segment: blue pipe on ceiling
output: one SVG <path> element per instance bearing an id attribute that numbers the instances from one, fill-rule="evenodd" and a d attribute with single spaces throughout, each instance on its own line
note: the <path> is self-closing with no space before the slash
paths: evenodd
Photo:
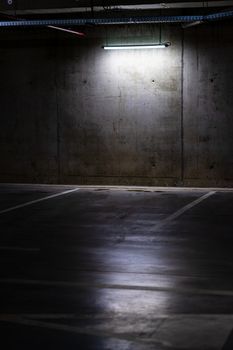
<path id="1" fill-rule="evenodd" d="M 213 14 L 205 15 L 204 18 L 205 21 L 213 21 L 218 20 L 225 19 L 233 17 L 233 12 L 232 10 L 230 11 L 222 12 Z"/>
<path id="2" fill-rule="evenodd" d="M 81 26 L 89 24 L 100 25 L 124 24 L 128 24 L 161 23 L 179 23 L 200 21 L 203 22 L 208 21 L 206 22 L 230 18 L 233 18 L 233 11 L 227 11 L 218 13 L 206 15 L 197 15 L 175 16 L 154 16 L 138 17 L 116 18 L 102 18 L 80 19 L 52 19 L 30 20 L 0 21 L 0 27 L 29 27 L 54 26 L 60 26 L 64 27 L 71 26 Z"/>

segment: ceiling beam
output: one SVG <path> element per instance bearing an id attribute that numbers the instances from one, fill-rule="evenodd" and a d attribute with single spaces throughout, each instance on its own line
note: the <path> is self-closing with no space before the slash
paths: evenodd
<path id="1" fill-rule="evenodd" d="M 39 0 L 35 1 L 29 0 L 0 0 L 0 10 L 7 9 L 16 8 L 17 10 L 50 9 L 70 8 L 83 7 L 88 7 L 95 6 L 99 7 L 123 6 L 148 5 L 171 6 L 172 4 L 181 3 L 181 0 L 84 0 Z M 190 3 L 194 4 L 200 2 L 206 6 L 212 6 L 212 3 L 226 3 L 230 1 L 214 0 L 205 1 L 195 0 L 185 0 L 184 3 Z"/>
<path id="2" fill-rule="evenodd" d="M 139 0 L 140 4 L 129 4 L 114 6 L 113 4 L 110 9 L 127 10 L 145 10 L 168 9 L 201 8 L 206 7 L 204 8 L 222 7 L 233 6 L 233 0 L 223 0 L 199 1 L 189 0 L 181 1 L 176 0 L 171 2 L 171 0 L 163 2 L 159 1 L 153 1 L 153 4 L 147 1 Z M 8 14 L 12 11 L 16 11 L 17 15 L 36 14 L 50 14 L 69 13 L 86 12 L 91 11 L 91 7 L 88 7 L 87 4 L 90 1 L 85 1 L 86 6 L 79 6 L 84 2 L 81 0 L 74 0 L 66 1 L 66 7 L 61 6 L 65 2 L 61 0 L 60 1 L 56 1 L 52 3 L 58 6 L 55 8 L 48 7 L 51 6 L 50 1 L 46 1 L 46 7 L 42 0 L 38 1 L 36 7 L 32 8 L 27 7 L 20 6 L 21 3 L 19 1 L 16 9 L 14 3 L 6 8 L 2 9 L 1 4 L 2 0 L 0 0 L 0 11 L 3 11 Z M 95 5 L 93 10 L 97 12 L 102 11 L 107 7 L 99 6 Z M 27 0 L 21 0 L 24 6 L 26 6 Z M 110 1 L 101 1 L 103 3 L 110 3 Z M 72 7 L 67 6 L 73 4 L 77 5 Z M 100 1 L 92 1 L 96 3 Z M 120 3 L 125 1 L 119 1 Z M 130 2 L 129 0 L 124 2 Z M 61 7 L 58 7 L 59 3 Z"/>

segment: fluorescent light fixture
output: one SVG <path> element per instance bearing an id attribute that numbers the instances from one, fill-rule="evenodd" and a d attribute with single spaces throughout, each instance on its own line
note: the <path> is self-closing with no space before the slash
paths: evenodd
<path id="1" fill-rule="evenodd" d="M 144 49 L 158 49 L 165 48 L 171 45 L 171 43 L 170 42 L 167 42 L 163 43 L 155 44 L 137 45 L 114 45 L 104 46 L 102 47 L 106 50 L 127 50 Z"/>

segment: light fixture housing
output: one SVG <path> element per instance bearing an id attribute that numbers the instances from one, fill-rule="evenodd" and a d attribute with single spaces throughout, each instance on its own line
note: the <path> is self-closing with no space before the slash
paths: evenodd
<path id="1" fill-rule="evenodd" d="M 103 46 L 103 49 L 108 50 L 125 50 L 150 49 L 160 49 L 165 48 L 170 46 L 172 44 L 169 42 L 163 42 L 165 43 L 149 44 L 141 44 L 143 45 L 138 44 L 128 45 L 113 45 Z"/>

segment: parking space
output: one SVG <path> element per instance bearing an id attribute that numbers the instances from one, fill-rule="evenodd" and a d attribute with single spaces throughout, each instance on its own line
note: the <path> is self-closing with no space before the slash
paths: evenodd
<path id="1" fill-rule="evenodd" d="M 36 338 L 44 348 L 71 349 L 150 349 L 167 350 L 195 349 L 228 350 L 233 348 L 231 333 L 233 328 L 233 258 L 231 253 L 233 218 L 233 191 L 206 189 L 106 188 L 96 187 L 25 185 L 0 185 L 1 206 L 0 221 L 0 320 L 7 348 L 16 348 L 19 341 L 24 349 L 38 346 Z"/>

